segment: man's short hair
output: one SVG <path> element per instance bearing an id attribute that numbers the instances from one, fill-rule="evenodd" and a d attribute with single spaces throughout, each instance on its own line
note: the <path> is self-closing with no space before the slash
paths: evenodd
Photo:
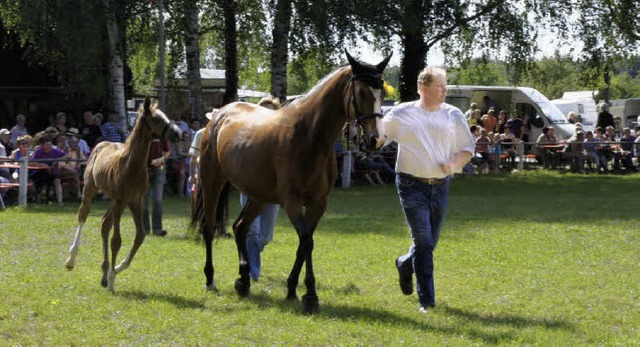
<path id="1" fill-rule="evenodd" d="M 418 89 L 422 85 L 428 86 L 432 83 L 436 76 L 440 75 L 446 77 L 446 71 L 440 67 L 429 66 L 422 70 L 419 75 L 417 83 Z"/>

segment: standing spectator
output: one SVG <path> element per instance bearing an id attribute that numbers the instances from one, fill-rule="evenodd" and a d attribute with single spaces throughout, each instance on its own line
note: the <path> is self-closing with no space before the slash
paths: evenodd
<path id="1" fill-rule="evenodd" d="M 171 169 L 177 174 L 175 190 L 177 195 L 182 198 L 185 194 L 187 174 L 188 174 L 189 162 L 190 161 L 189 150 L 191 144 L 189 131 L 181 132 L 181 140 L 171 144 L 172 152 L 172 157 L 170 161 Z"/>
<path id="2" fill-rule="evenodd" d="M 514 137 L 520 140 L 524 141 L 523 136 L 523 129 L 524 125 L 523 120 L 520 119 L 515 112 L 511 112 L 509 120 L 506 123 L 506 128 L 509 128 Z M 528 128 L 529 132 L 528 134 L 530 134 L 530 127 L 529 130 Z M 527 142 L 528 140 L 528 135 L 527 137 Z"/>
<path id="3" fill-rule="evenodd" d="M 123 129 L 119 124 L 120 116 L 116 113 L 110 113 L 108 119 L 108 121 L 102 125 L 101 129 L 102 131 L 102 137 L 103 141 L 116 142 L 124 142 L 125 138 L 125 134 Z"/>
<path id="4" fill-rule="evenodd" d="M 104 117 L 102 113 L 96 113 L 94 116 L 94 124 L 101 128 L 104 122 Z"/>
<path id="5" fill-rule="evenodd" d="M 89 148 L 93 148 L 97 143 L 101 141 L 102 133 L 100 126 L 95 123 L 96 117 L 92 111 L 87 110 L 83 114 L 83 122 L 79 129 L 79 138 L 83 140 L 87 144 Z"/>
<path id="6" fill-rule="evenodd" d="M 609 126 L 614 127 L 615 124 L 613 116 L 609 111 L 607 105 L 603 103 L 603 104 L 600 105 L 601 110 L 599 114 L 598 115 L 596 127 L 600 127 L 604 129 L 605 129 Z"/>
<path id="7" fill-rule="evenodd" d="M 16 125 L 10 129 L 11 135 L 11 144 L 15 147 L 13 148 L 17 148 L 17 139 L 22 136 L 28 135 L 28 131 L 25 124 L 26 124 L 26 116 L 22 114 L 19 114 L 16 118 Z"/>
<path id="8" fill-rule="evenodd" d="M 175 114 L 174 117 L 174 122 L 178 127 L 181 131 L 183 133 L 188 132 L 186 133 L 190 133 L 189 125 L 184 121 L 182 115 L 180 114 Z"/>
<path id="9" fill-rule="evenodd" d="M 477 109 L 473 110 L 469 118 L 468 119 L 468 123 L 470 127 L 475 125 L 476 126 L 482 126 L 481 119 L 481 111 L 480 109 Z"/>
<path id="10" fill-rule="evenodd" d="M 147 234 L 152 233 L 157 236 L 164 236 L 168 233 L 163 228 L 162 222 L 163 214 L 163 208 L 162 203 L 165 180 L 165 164 L 167 160 L 171 155 L 171 148 L 168 141 L 162 141 L 155 135 L 150 145 L 148 159 L 148 172 L 150 188 L 148 193 L 144 200 L 143 207 L 143 222 Z M 148 201 L 150 196 L 152 200 L 152 206 L 151 223 L 148 207 Z"/>
<path id="11" fill-rule="evenodd" d="M 637 125 L 635 129 L 636 138 L 635 143 L 635 155 L 638 159 L 639 165 L 640 163 L 640 125 Z"/>
<path id="12" fill-rule="evenodd" d="M 570 111 L 567 115 L 567 119 L 571 124 L 582 123 L 582 119 L 581 119 L 580 115 L 576 114 L 574 111 Z"/>
<path id="13" fill-rule="evenodd" d="M 193 140 L 194 137 L 196 132 L 201 128 L 200 125 L 200 121 L 197 117 L 193 117 L 195 118 L 192 118 L 189 124 L 190 139 Z"/>
<path id="14" fill-rule="evenodd" d="M 0 168 L 0 178 L 4 178 L 6 181 L 3 180 L 2 183 L 7 183 L 10 179 L 11 177 L 10 172 L 8 168 Z M 8 157 L 8 155 L 12 152 L 7 152 L 4 146 L 0 142 L 0 159 L 4 159 Z"/>
<path id="15" fill-rule="evenodd" d="M 505 128 L 507 120 L 507 115 L 505 111 L 503 110 L 499 112 L 498 117 L 498 121 L 496 125 L 497 133 L 500 134 L 504 134 L 505 132 Z"/>
<path id="16" fill-rule="evenodd" d="M 482 127 L 486 130 L 487 134 L 490 134 L 495 132 L 497 128 L 497 120 L 495 116 L 495 111 L 491 108 L 488 113 L 483 115 L 481 119 Z"/>
<path id="17" fill-rule="evenodd" d="M 469 109 L 465 112 L 465 117 L 468 121 L 471 117 L 471 116 L 477 108 L 477 104 L 474 102 L 473 101 L 470 105 Z M 480 111 L 479 109 L 478 111 Z"/>
<path id="18" fill-rule="evenodd" d="M 59 112 L 56 114 L 54 126 L 58 132 L 63 134 L 67 132 L 67 120 L 66 113 L 63 112 Z"/>
<path id="19" fill-rule="evenodd" d="M 397 258 L 395 264 L 399 273 L 399 282 L 403 294 L 408 295 L 412 293 L 412 274 L 416 275 L 417 289 L 421 312 L 426 313 L 428 308 L 436 306 L 433 253 L 437 245 L 448 202 L 450 176 L 461 171 L 473 154 L 475 144 L 464 114 L 454 106 L 444 103 L 446 95 L 446 72 L 442 69 L 428 66 L 418 76 L 418 92 L 421 98 L 417 101 L 403 103 L 397 106 L 382 119 L 383 127 L 387 141 L 396 141 L 398 145 L 398 157 L 396 163 L 396 181 L 399 198 L 408 223 L 413 241 L 408 253 Z"/>
<path id="20" fill-rule="evenodd" d="M 13 144 L 11 142 L 11 137 L 12 139 L 11 133 L 8 129 L 4 128 L 0 130 L 0 143 L 5 149 L 6 153 L 11 153 L 15 148 Z"/>

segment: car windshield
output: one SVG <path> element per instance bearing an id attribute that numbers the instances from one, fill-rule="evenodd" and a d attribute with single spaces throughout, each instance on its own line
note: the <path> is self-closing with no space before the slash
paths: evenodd
<path id="1" fill-rule="evenodd" d="M 550 102 L 539 102 L 538 104 L 544 114 L 548 120 L 552 124 L 567 124 L 568 122 L 566 118 L 560 110 L 555 105 Z"/>

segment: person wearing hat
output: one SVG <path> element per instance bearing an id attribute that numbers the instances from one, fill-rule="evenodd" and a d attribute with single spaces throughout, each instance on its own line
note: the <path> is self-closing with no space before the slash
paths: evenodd
<path id="1" fill-rule="evenodd" d="M 77 128 L 71 127 L 73 128 L 69 128 L 68 132 L 65 134 L 69 137 L 67 141 L 67 145 L 68 147 L 68 142 L 71 138 L 75 138 L 77 141 L 77 145 L 80 150 L 85 157 L 88 157 L 91 151 L 91 150 L 87 142 L 79 136 L 79 131 Z"/>
<path id="2" fill-rule="evenodd" d="M 11 133 L 8 129 L 4 128 L 0 130 L 0 143 L 5 149 L 6 153 L 10 153 L 14 150 L 14 146 L 11 142 Z"/>

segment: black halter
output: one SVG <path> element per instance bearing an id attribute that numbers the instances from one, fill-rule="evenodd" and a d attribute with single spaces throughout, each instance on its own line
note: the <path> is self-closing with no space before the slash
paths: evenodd
<path id="1" fill-rule="evenodd" d="M 138 121 L 142 121 L 144 126 L 146 126 L 150 132 L 152 131 L 152 127 L 147 123 L 148 119 L 147 118 L 155 116 L 156 115 L 147 116 L 141 115 L 138 119 Z M 165 123 L 163 129 L 161 133 L 160 139 L 164 139 L 167 131 L 171 129 L 170 128 L 172 122 L 168 122 L 170 123 Z"/>
<path id="2" fill-rule="evenodd" d="M 365 114 L 361 112 L 356 101 L 355 88 L 354 81 L 359 80 L 364 82 L 373 88 L 383 88 L 384 82 L 381 74 L 351 74 L 351 88 L 352 92 L 351 101 L 354 109 L 355 115 L 355 121 L 358 126 L 360 122 L 370 118 L 381 118 L 384 116 L 380 113 L 369 113 Z"/>

